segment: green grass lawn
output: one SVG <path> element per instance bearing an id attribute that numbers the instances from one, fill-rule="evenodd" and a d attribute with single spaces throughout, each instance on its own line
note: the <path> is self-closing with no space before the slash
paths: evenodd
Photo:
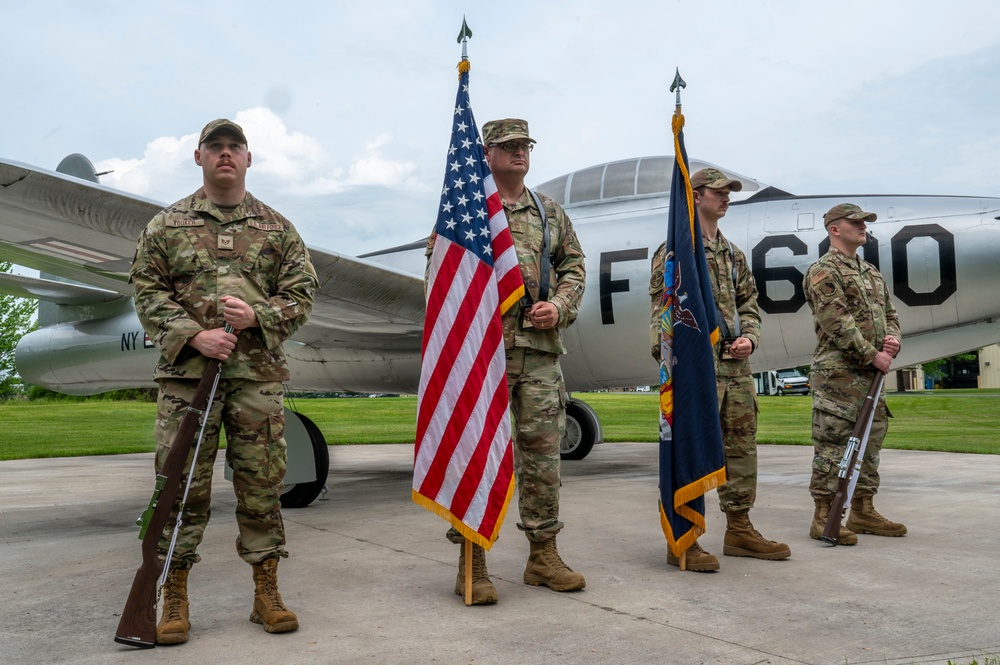
<path id="1" fill-rule="evenodd" d="M 153 403 L 97 401 L 75 402 L 35 402 L 15 401 L 0 403 L 0 460 L 152 451 L 155 408 Z M 888 448 L 1000 454 L 1000 390 L 952 390 L 888 395 L 889 408 L 893 414 L 886 442 Z M 329 444 L 413 443 L 416 399 L 411 396 L 391 398 L 294 399 L 292 406 L 318 424 Z M 601 419 L 606 442 L 653 441 L 657 434 L 657 395 L 652 393 L 578 393 L 574 395 L 590 404 Z M 759 443 L 805 445 L 810 444 L 811 398 L 798 396 L 760 397 Z"/>
<path id="2" fill-rule="evenodd" d="M 908 393 L 889 393 L 887 403 L 892 416 L 885 444 L 887 448 L 995 454 L 1000 454 L 1000 390 L 951 390 Z M 606 441 L 653 441 L 657 431 L 648 424 L 657 418 L 657 395 L 648 393 L 591 393 L 575 395 L 593 407 L 601 420 Z M 758 443 L 811 446 L 811 396 L 768 396 L 759 398 Z"/>
<path id="3" fill-rule="evenodd" d="M 0 460 L 27 458 L 126 453 L 152 451 L 154 446 L 152 433 L 156 407 L 153 403 L 125 401 L 87 401 L 83 402 L 57 401 L 28 402 L 24 401 L 0 402 Z"/>

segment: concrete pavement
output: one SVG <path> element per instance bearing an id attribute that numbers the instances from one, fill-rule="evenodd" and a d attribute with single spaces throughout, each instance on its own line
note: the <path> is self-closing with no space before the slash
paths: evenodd
<path id="1" fill-rule="evenodd" d="M 291 556 L 279 566 L 282 597 L 300 617 L 300 631 L 272 636 L 248 621 L 252 600 L 251 569 L 236 557 L 232 489 L 218 466 L 213 496 L 215 512 L 201 549 L 203 560 L 191 573 L 191 642 L 140 652 L 111 640 L 140 555 L 134 520 L 148 502 L 152 471 L 151 454 L 0 462 L 0 656 L 4 663 L 435 663 L 656 663 L 884 665 L 970 663 L 973 657 L 1000 656 L 1000 569 L 1000 457 L 884 450 L 878 509 L 910 528 L 905 538 L 862 536 L 857 547 L 829 547 L 807 537 L 812 508 L 807 489 L 810 447 L 761 446 L 759 499 L 751 517 L 764 536 L 790 544 L 793 557 L 780 563 L 720 556 L 725 521 L 713 492 L 709 497 L 709 532 L 699 541 L 723 562 L 719 573 L 682 572 L 665 564 L 665 545 L 657 514 L 657 446 L 646 442 L 599 445 L 585 461 L 565 463 L 560 550 L 568 564 L 588 576 L 586 591 L 558 594 L 520 581 L 529 546 L 516 528 L 516 502 L 487 561 L 501 600 L 496 606 L 466 608 L 452 592 L 459 549 L 444 539 L 445 522 L 410 501 L 412 445 L 332 447 L 329 492 L 309 508 L 284 512 Z"/>

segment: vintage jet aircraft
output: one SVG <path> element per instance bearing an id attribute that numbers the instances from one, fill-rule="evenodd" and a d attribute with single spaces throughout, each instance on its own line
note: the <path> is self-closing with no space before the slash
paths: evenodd
<path id="1" fill-rule="evenodd" d="M 994 255 L 1000 243 L 1000 199 L 921 196 L 794 196 L 722 168 L 745 187 L 721 223 L 724 234 L 748 254 L 760 293 L 764 339 L 752 358 L 755 372 L 808 364 L 815 340 L 801 285 L 805 270 L 828 246 L 821 215 L 835 204 L 848 200 L 878 214 L 862 255 L 881 269 L 891 287 L 904 333 L 903 348 L 893 367 L 903 367 L 1000 342 L 1000 269 Z M 128 387 L 148 386 L 157 354 L 146 339 L 133 309 L 127 274 L 139 232 L 162 205 L 100 185 L 89 159 L 73 154 L 53 172 L 0 160 L 0 258 L 40 271 L 42 279 L 0 274 L 0 291 L 40 299 L 39 330 L 24 337 L 16 350 L 18 370 L 26 381 L 70 394 L 89 394 Z M 647 287 L 652 253 L 664 237 L 672 157 L 655 156 L 613 162 L 583 169 L 536 187 L 563 204 L 572 219 L 588 259 L 588 283 L 579 320 L 565 335 L 570 352 L 563 364 L 568 389 L 579 391 L 657 383 L 657 368 L 649 356 Z M 355 258 L 310 246 L 321 284 L 311 319 L 286 345 L 292 375 L 289 390 L 415 393 L 418 382 L 423 314 L 424 240 Z M 288 418 L 289 467 L 285 505 L 308 505 L 324 487 L 328 466 L 327 448 L 320 430 L 305 417 Z M 572 459 L 583 458 L 602 437 L 599 419 L 583 401 L 571 399 L 563 456 Z M 692 170 L 711 165 L 693 160 Z"/>

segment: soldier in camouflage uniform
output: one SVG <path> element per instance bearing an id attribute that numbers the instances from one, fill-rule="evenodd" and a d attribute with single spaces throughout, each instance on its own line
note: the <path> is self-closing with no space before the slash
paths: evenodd
<path id="1" fill-rule="evenodd" d="M 730 556 L 742 556 L 777 561 L 791 556 L 788 545 L 764 539 L 749 520 L 749 511 L 754 505 L 757 481 L 757 448 L 756 437 L 758 404 L 750 366 L 749 357 L 758 344 L 761 319 L 757 303 L 757 289 L 744 253 L 724 237 L 719 228 L 719 221 L 728 211 L 730 192 L 742 190 L 742 182 L 728 178 L 717 169 L 707 168 L 694 173 L 691 180 L 701 228 L 721 339 L 714 349 L 717 391 L 726 463 L 727 482 L 718 488 L 720 506 L 727 518 L 723 553 Z M 660 359 L 660 317 L 665 251 L 665 242 L 654 253 L 649 293 L 651 298 L 651 349 L 655 359 Z M 687 570 L 703 572 L 719 569 L 719 560 L 695 543 L 687 552 Z M 668 551 L 668 564 L 679 565 L 678 558 Z"/>
<path id="2" fill-rule="evenodd" d="M 538 207 L 524 182 L 534 141 L 529 135 L 527 121 L 517 119 L 488 121 L 483 127 L 482 137 L 486 156 L 505 209 L 528 295 L 505 313 L 502 321 L 506 354 L 506 370 L 513 424 L 515 473 L 519 490 L 520 529 L 525 532 L 531 548 L 523 579 L 526 584 L 543 585 L 560 592 L 585 588 L 585 576 L 570 569 L 561 559 L 556 546 L 556 535 L 565 525 L 559 520 L 560 446 L 565 429 L 567 397 L 558 356 L 567 352 L 560 331 L 576 320 L 585 286 L 584 254 L 565 210 L 546 196 L 537 194 L 544 208 L 549 237 L 550 257 L 542 257 L 543 235 L 542 218 Z M 498 596 L 486 569 L 484 549 L 477 545 L 473 547 L 473 604 L 496 603 Z M 455 593 L 464 594 L 464 551 L 462 547 Z M 540 270 L 549 271 L 548 293 L 540 293 Z M 464 538 L 453 528 L 447 537 L 459 544 Z M 430 256 L 434 240 L 432 236 L 426 253 Z"/>
<path id="3" fill-rule="evenodd" d="M 157 644 L 180 644 L 189 639 L 187 580 L 190 567 L 201 559 L 196 552 L 210 516 L 211 480 L 222 425 L 227 437 L 226 459 L 233 469 L 233 487 L 237 498 L 238 554 L 252 567 L 256 590 L 251 622 L 262 623 L 267 632 L 287 632 L 298 628 L 297 617 L 283 605 L 277 589 L 277 559 L 287 556 L 279 499 L 286 462 L 282 382 L 290 377 L 281 344 L 303 324 L 311 311 L 317 278 L 302 239 L 289 221 L 245 191 L 245 174 L 252 160 L 242 128 L 222 118 L 206 125 L 193 156 L 203 171 L 203 188 L 157 213 L 140 236 L 130 275 L 137 313 L 148 336 L 162 354 L 153 376 L 159 385 L 155 469 L 159 472 L 210 357 L 224 361 L 198 459 L 193 462 L 193 481 L 163 592 L 163 615 L 157 627 Z M 160 556 L 165 558 L 172 530 L 166 529 L 159 543 Z M 223 329 L 227 322 L 237 331 L 233 335 Z"/>
<path id="4" fill-rule="evenodd" d="M 805 296 L 812 311 L 817 342 L 813 357 L 810 382 L 813 390 L 813 418 L 812 433 L 814 452 L 810 491 L 815 503 L 815 512 L 809 536 L 819 540 L 826 525 L 831 504 L 838 487 L 837 469 L 858 416 L 858 412 L 876 372 L 888 373 L 891 362 L 900 349 L 901 339 L 898 318 L 885 282 L 878 270 L 856 254 L 867 241 L 866 222 L 876 221 L 877 216 L 845 202 L 834 207 L 823 216 L 830 241 L 829 251 L 810 267 L 803 281 Z M 887 536 L 903 536 L 906 532 L 905 525 L 887 520 L 874 508 L 873 498 L 879 487 L 879 455 L 888 426 L 884 392 L 879 399 L 846 526 L 839 531 L 838 544 L 857 544 L 856 532 Z"/>

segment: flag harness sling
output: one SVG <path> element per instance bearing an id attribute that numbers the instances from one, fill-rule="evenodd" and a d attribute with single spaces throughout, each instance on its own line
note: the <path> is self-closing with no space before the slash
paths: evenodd
<path id="1" fill-rule="evenodd" d="M 542 225 L 542 247 L 540 260 L 539 293 L 537 301 L 547 301 L 549 287 L 551 263 L 550 236 L 546 213 L 539 196 L 532 190 L 525 188 L 533 199 L 540 213 Z M 531 293 L 527 289 L 524 298 L 524 303 L 529 306 L 533 303 Z"/>
<path id="2" fill-rule="evenodd" d="M 741 328 L 739 316 L 739 308 L 737 303 L 737 310 L 735 314 L 735 326 L 731 336 L 728 323 L 720 308 L 716 306 L 717 317 L 721 326 L 724 326 L 723 333 L 724 338 L 732 337 L 737 338 L 741 336 Z M 738 290 L 738 285 L 735 259 L 735 255 L 731 241 L 726 239 L 732 264 L 732 278 L 734 289 L 734 295 Z"/>

